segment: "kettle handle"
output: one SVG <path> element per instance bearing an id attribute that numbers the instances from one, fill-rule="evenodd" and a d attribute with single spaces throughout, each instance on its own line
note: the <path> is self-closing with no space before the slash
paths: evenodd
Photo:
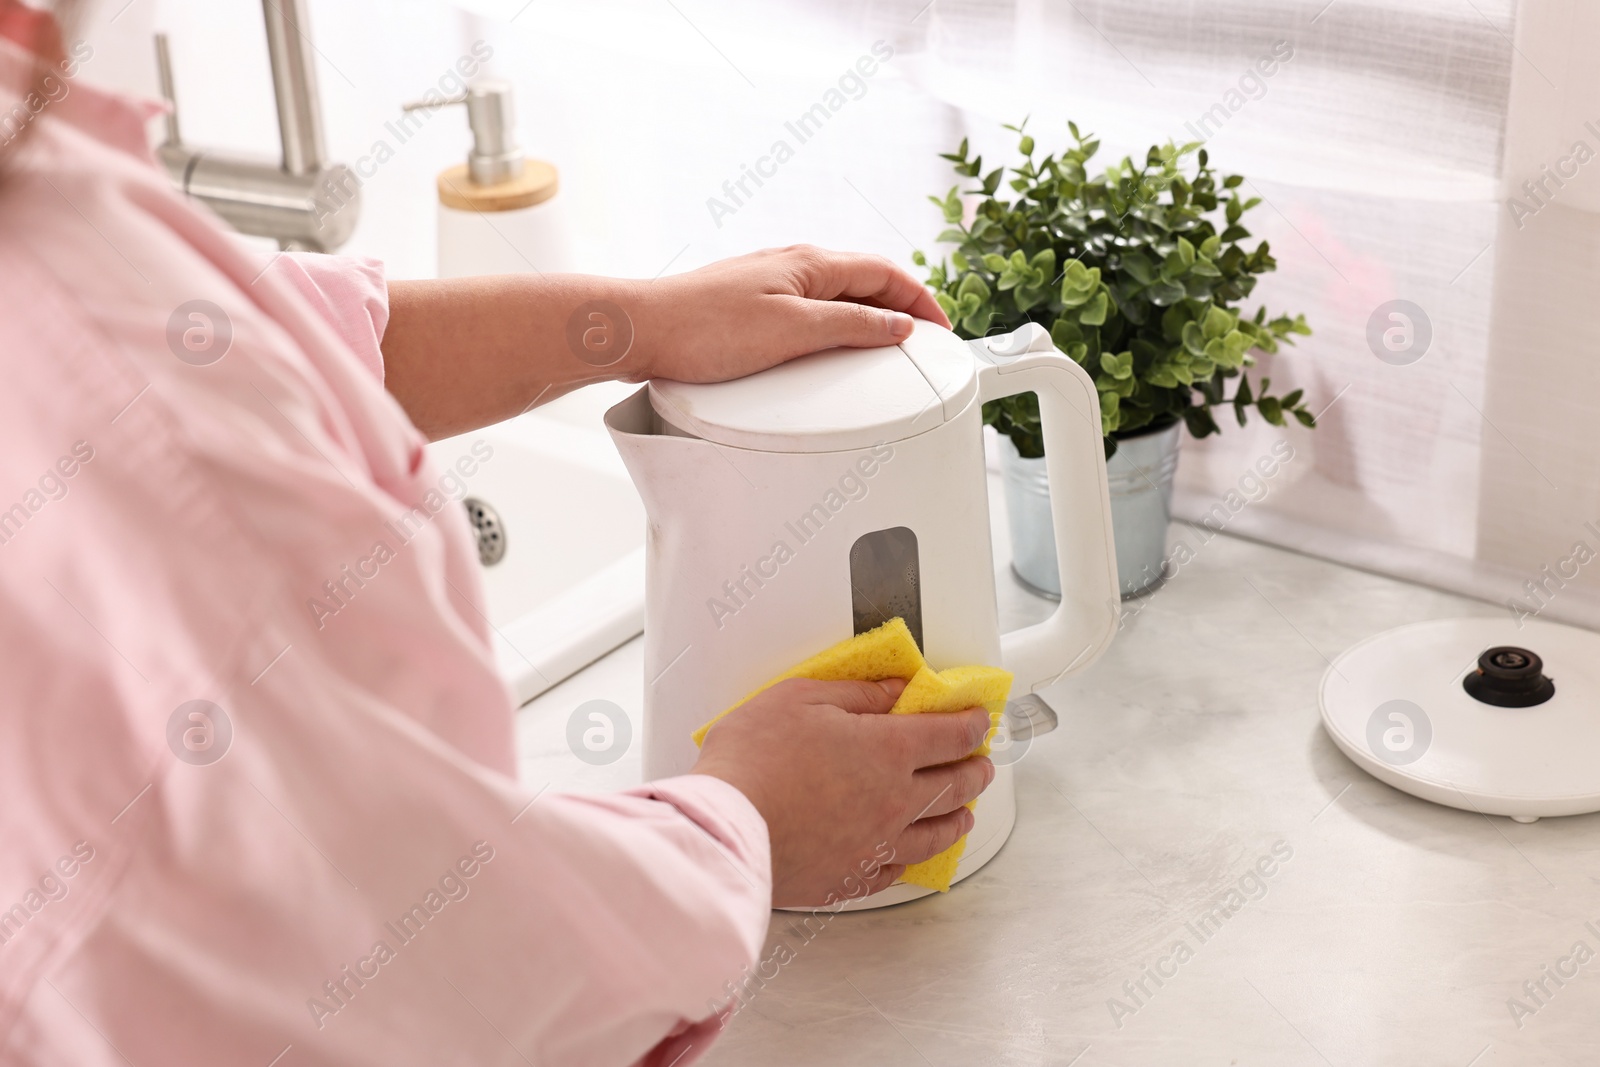
<path id="1" fill-rule="evenodd" d="M 980 403 L 1030 391 L 1038 396 L 1062 599 L 1054 612 L 1040 623 L 1001 635 L 1002 664 L 1015 675 L 1013 697 L 1034 692 L 1087 667 L 1099 657 L 1116 633 L 1120 608 L 1120 594 L 1111 521 L 1098 392 L 1090 376 L 1074 361 L 1056 349 L 1047 330 L 1033 322 L 1011 333 L 969 342 L 979 363 L 978 388 Z"/>

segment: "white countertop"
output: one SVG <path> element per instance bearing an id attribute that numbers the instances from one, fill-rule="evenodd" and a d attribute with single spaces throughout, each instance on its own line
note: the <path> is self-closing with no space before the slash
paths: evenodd
<path id="1" fill-rule="evenodd" d="M 786 941 L 794 955 L 734 1019 L 705 1063 L 783 1065 L 1260 1065 L 1264 1067 L 1486 1067 L 1600 1063 L 1600 876 L 1600 818 L 1585 815 L 1522 825 L 1417 801 L 1364 775 L 1333 746 L 1319 725 L 1316 690 L 1329 658 L 1374 632 L 1421 619 L 1496 613 L 1487 605 L 1220 535 L 1137 610 L 1098 665 L 1042 694 L 1060 714 L 1060 729 L 1035 740 L 1017 767 L 1018 823 L 999 856 L 948 894 L 876 911 L 840 914 L 808 942 L 793 915 L 775 912 L 765 958 Z M 638 638 L 524 707 L 517 726 L 522 775 L 529 783 L 582 791 L 631 785 L 639 779 L 638 746 L 610 767 L 587 767 L 566 749 L 566 718 L 581 701 L 608 698 L 637 719 L 643 685 Z M 1543 1005 L 1523 992 L 1581 943 L 1591 951 L 1563 987 L 1546 977 Z M 1045 609 L 1002 575 L 1002 612 L 1014 623 Z M 1242 882 L 1255 898 L 1202 928 L 1201 919 Z M 1262 895 L 1249 874 L 1276 846 L 1287 861 L 1267 863 Z M 1508 997 L 1535 1011 L 1514 1020 Z M 1161 985 L 1143 973 L 1163 960 Z M 1123 986 L 1144 981 L 1136 1001 Z"/>

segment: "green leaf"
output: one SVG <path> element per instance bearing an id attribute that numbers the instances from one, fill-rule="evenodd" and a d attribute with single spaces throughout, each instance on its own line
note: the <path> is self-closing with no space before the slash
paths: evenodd
<path id="1" fill-rule="evenodd" d="M 1080 323 L 1097 326 L 1104 324 L 1108 310 L 1108 294 L 1102 289 L 1095 297 L 1084 306 L 1078 317 Z"/>
<path id="2" fill-rule="evenodd" d="M 1035 144 L 1033 136 L 1024 135 L 1019 142 L 1019 151 L 1024 155 L 1030 155 L 1033 153 Z"/>
<path id="3" fill-rule="evenodd" d="M 1099 269 L 1085 269 L 1080 262 L 1075 260 L 1070 262 L 1063 276 L 1060 297 L 1065 308 L 1073 308 L 1086 304 L 1101 287 Z"/>
<path id="4" fill-rule="evenodd" d="M 1184 298 L 1185 292 L 1183 286 L 1162 280 L 1145 291 L 1151 303 L 1164 307 L 1175 304 Z"/>
<path id="5" fill-rule="evenodd" d="M 1178 240 L 1177 251 L 1179 258 L 1185 268 L 1192 266 L 1196 258 L 1196 248 L 1187 238 L 1180 236 Z"/>
<path id="6" fill-rule="evenodd" d="M 1247 376 L 1241 376 L 1239 386 L 1233 401 L 1234 405 L 1240 409 L 1253 403 L 1253 397 L 1249 380 Z"/>
<path id="7" fill-rule="evenodd" d="M 1118 381 L 1131 381 L 1133 376 L 1133 357 L 1131 352 L 1124 352 L 1119 354 L 1103 353 L 1100 357 L 1100 368 L 1105 374 Z"/>
<path id="8" fill-rule="evenodd" d="M 1241 331 L 1232 330 L 1221 339 L 1224 355 L 1216 361 L 1223 366 L 1232 369 L 1237 369 L 1243 365 L 1249 345 L 1249 340 Z"/>
<path id="9" fill-rule="evenodd" d="M 1220 337 L 1232 329 L 1236 321 L 1236 317 L 1219 307 L 1212 305 L 1207 309 L 1202 325 L 1202 332 L 1208 340 Z"/>
<path id="10" fill-rule="evenodd" d="M 1212 434 L 1220 433 L 1220 429 L 1208 409 L 1203 407 L 1191 407 L 1184 410 L 1183 417 L 1189 431 L 1195 438 L 1203 438 Z"/>
<path id="11" fill-rule="evenodd" d="M 1148 285 L 1156 281 L 1156 270 L 1148 258 L 1141 252 L 1136 251 L 1124 255 L 1121 261 L 1122 269 L 1142 285 Z"/>
<path id="12" fill-rule="evenodd" d="M 1214 434 L 1221 434 L 1222 430 L 1211 416 L 1211 412 L 1203 408 L 1185 408 L 1184 413 L 1184 426 L 1189 427 L 1189 432 L 1196 437 L 1210 437 Z"/>
<path id="13" fill-rule="evenodd" d="M 982 277 L 974 272 L 966 273 L 957 289 L 957 297 L 964 297 L 970 295 L 977 296 L 982 302 L 990 299 L 992 294 L 988 286 Z"/>
<path id="14" fill-rule="evenodd" d="M 1312 413 L 1304 408 L 1298 408 L 1293 411 L 1294 417 L 1304 426 L 1308 428 L 1315 428 L 1316 424 L 1315 417 Z"/>
<path id="15" fill-rule="evenodd" d="M 1132 340 L 1130 347 L 1137 368 L 1148 368 L 1165 359 L 1168 353 L 1165 347 L 1154 344 L 1146 337 L 1135 336 Z"/>
<path id="16" fill-rule="evenodd" d="M 1105 392 L 1100 394 L 1100 406 L 1102 418 L 1102 431 L 1106 436 L 1117 431 L 1120 421 L 1120 408 L 1121 398 L 1113 392 Z"/>
<path id="17" fill-rule="evenodd" d="M 1066 318 L 1058 318 L 1051 328 L 1051 335 L 1053 343 L 1059 348 L 1065 351 L 1073 344 L 1083 341 L 1083 332 L 1077 324 Z"/>

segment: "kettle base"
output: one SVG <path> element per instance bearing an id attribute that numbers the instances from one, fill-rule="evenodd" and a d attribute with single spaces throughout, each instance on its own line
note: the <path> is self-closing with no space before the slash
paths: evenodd
<path id="1" fill-rule="evenodd" d="M 968 840 L 968 846 L 958 863 L 952 886 L 974 873 L 996 856 L 1008 839 L 1015 825 L 1016 812 L 1010 767 L 998 767 L 996 779 L 985 793 L 978 807 L 979 818 Z M 936 890 L 909 884 L 896 884 L 888 889 L 843 905 L 838 911 L 844 912 L 868 910 L 896 905 L 936 894 Z M 820 910 L 816 908 L 793 907 L 773 909 L 778 911 L 809 912 Z M 979 844 L 976 839 L 981 832 L 987 834 Z"/>

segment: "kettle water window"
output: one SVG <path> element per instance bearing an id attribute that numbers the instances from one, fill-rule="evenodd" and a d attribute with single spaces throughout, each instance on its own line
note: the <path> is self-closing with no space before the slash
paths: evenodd
<path id="1" fill-rule="evenodd" d="M 874 531 L 863 535 L 853 543 L 850 553 L 850 572 L 854 633 L 860 634 L 875 628 L 897 616 L 904 620 L 919 649 L 923 649 L 918 548 L 916 534 L 909 527 L 900 526 Z"/>

